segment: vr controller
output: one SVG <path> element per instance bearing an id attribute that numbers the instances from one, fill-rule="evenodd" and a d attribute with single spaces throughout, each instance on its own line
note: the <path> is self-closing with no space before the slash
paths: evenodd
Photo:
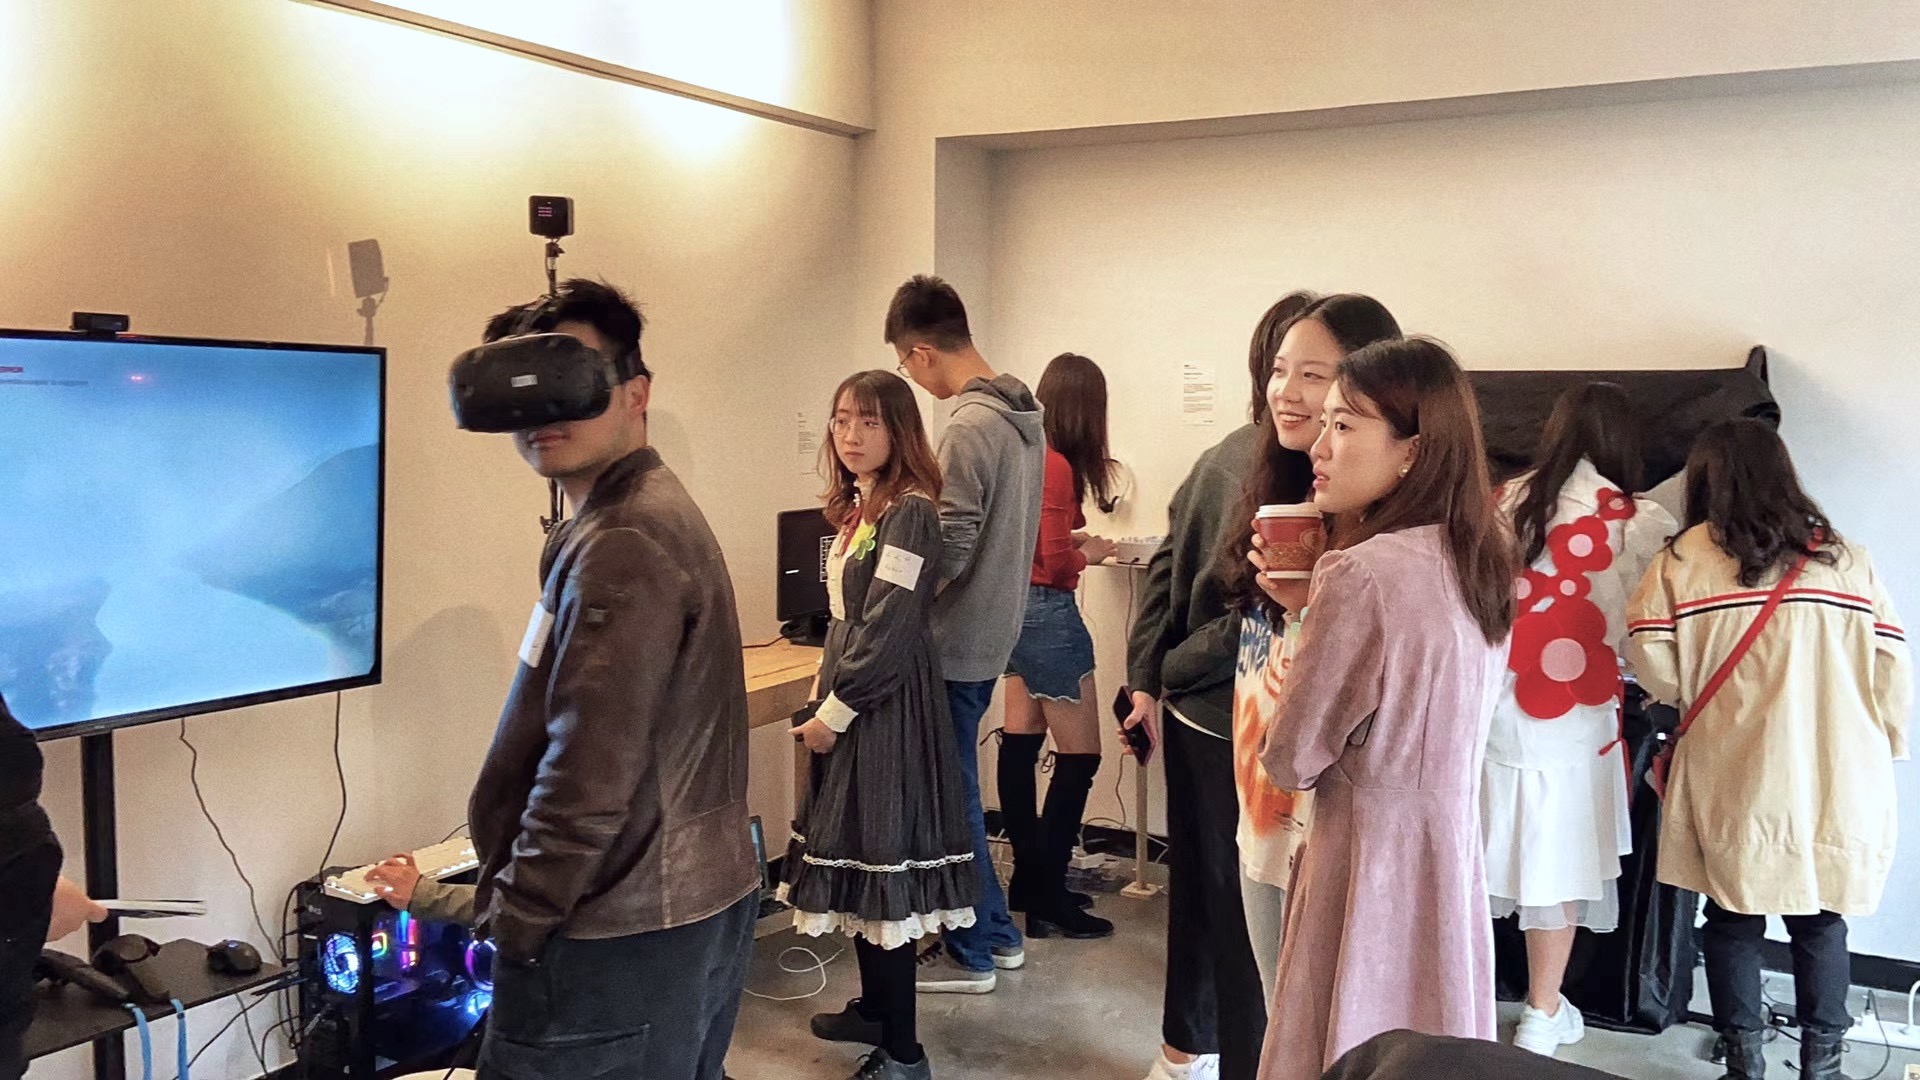
<path id="1" fill-rule="evenodd" d="M 465 351 L 453 362 L 449 377 L 452 406 L 459 428 L 484 433 L 517 432 L 556 423 L 591 419 L 602 414 L 610 403 L 612 388 L 637 374 L 632 364 L 609 360 L 573 336 L 551 332 L 510 336 Z"/>
<path id="2" fill-rule="evenodd" d="M 134 1000 L 132 994 L 122 985 L 79 958 L 55 950 L 45 949 L 35 964 L 35 978 L 55 984 L 69 984 L 85 989 L 109 1004 L 122 1005 Z"/>

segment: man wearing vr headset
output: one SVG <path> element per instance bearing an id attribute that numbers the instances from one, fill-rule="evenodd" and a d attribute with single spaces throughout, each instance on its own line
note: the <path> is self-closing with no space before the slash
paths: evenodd
<path id="1" fill-rule="evenodd" d="M 746 805 L 747 721 L 741 642 L 730 576 L 703 514 L 646 439 L 651 375 L 639 353 L 643 319 L 630 301 L 610 284 L 574 279 L 541 302 L 502 313 L 488 324 L 486 344 L 455 362 L 455 411 L 465 428 L 503 431 L 501 395 L 462 398 L 462 384 L 495 388 L 543 417 L 585 413 L 604 397 L 599 413 L 513 430 L 514 445 L 536 473 L 558 484 L 575 514 L 551 532 L 541 560 L 542 595 L 520 654 L 522 660 L 470 803 L 472 835 L 482 863 L 474 900 L 478 925 L 498 949 L 492 1018 L 481 1053 L 480 1076 L 526 1080 L 593 1076 L 720 1079 L 750 956 L 758 887 Z M 582 375 L 567 365 L 589 365 L 588 397 L 562 390 L 542 404 L 542 386 Z"/>

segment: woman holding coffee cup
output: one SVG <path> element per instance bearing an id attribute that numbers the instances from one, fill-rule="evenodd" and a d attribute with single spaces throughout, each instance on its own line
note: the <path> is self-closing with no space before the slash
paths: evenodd
<path id="1" fill-rule="evenodd" d="M 1308 453 L 1320 433 L 1320 417 L 1339 363 L 1355 349 L 1400 336 L 1399 326 L 1384 306 L 1361 294 L 1338 294 L 1317 299 L 1307 293 L 1298 309 L 1280 328 L 1266 395 L 1266 410 L 1238 521 L 1246 521 L 1220 556 L 1224 590 L 1241 616 L 1233 711 L 1233 755 L 1240 812 L 1236 836 L 1248 935 L 1270 1003 L 1280 953 L 1288 882 L 1310 819 L 1310 794 L 1276 787 L 1259 762 L 1259 752 L 1298 643 L 1298 618 L 1314 563 L 1325 548 L 1326 533 L 1319 510 L 1311 503 L 1313 470 Z"/>
<path id="2" fill-rule="evenodd" d="M 1080 532 L 1087 526 L 1083 505 L 1089 495 L 1105 510 L 1111 511 L 1112 464 L 1108 456 L 1106 380 L 1097 364 L 1085 357 L 1067 352 L 1050 361 L 1034 393 L 1044 409 L 1046 448 L 1040 522 L 1022 629 L 1007 666 L 1004 728 L 999 748 L 997 777 L 1003 821 L 1013 849 L 1014 865 L 1008 889 L 1009 909 L 1026 913 L 1028 937 L 1104 938 L 1113 934 L 1113 923 L 1084 911 L 1092 899 L 1066 888 L 1066 874 L 1090 791 L 1101 762 L 1098 699 L 1095 689 L 1093 644 L 1077 605 L 1076 592 L 1081 571 L 1115 553 L 1113 541 Z M 1049 731 L 1057 748 L 1043 814 L 1038 806 L 1036 768 Z"/>
<path id="3" fill-rule="evenodd" d="M 1547 1056 L 1583 1038 L 1583 1017 L 1560 993 L 1577 926 L 1608 933 L 1618 926 L 1620 857 L 1632 851 L 1624 745 L 1619 739 L 1620 655 L 1626 644 L 1626 603 L 1658 550 L 1678 528 L 1669 512 L 1642 498 L 1640 421 L 1623 389 L 1608 383 L 1587 383 L 1562 393 L 1545 426 L 1532 471 L 1507 484 L 1504 498 L 1522 567 L 1520 598 L 1505 686 L 1491 724 L 1481 795 L 1491 912 L 1496 919 L 1516 914 L 1527 945 L 1530 990 L 1513 1042 L 1522 1049 Z"/>
<path id="4" fill-rule="evenodd" d="M 1465 375 L 1445 347 L 1426 339 L 1385 341 L 1359 350 L 1341 364 L 1325 403 L 1325 425 L 1312 450 L 1314 503 L 1338 521 L 1331 550 L 1315 567 L 1295 665 L 1284 682 L 1260 760 L 1274 784 L 1315 791 L 1313 835 L 1300 856 L 1261 1069 L 1264 1080 L 1317 1078 L 1340 1055 L 1376 1034 L 1395 1029 L 1486 1039 L 1495 1037 L 1491 936 L 1477 795 L 1490 713 L 1503 683 L 1507 639 L 1514 621 L 1515 556 L 1492 499 L 1475 396 Z"/>

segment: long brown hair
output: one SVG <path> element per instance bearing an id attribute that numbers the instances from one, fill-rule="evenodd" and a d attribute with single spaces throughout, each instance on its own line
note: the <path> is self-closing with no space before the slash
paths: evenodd
<path id="1" fill-rule="evenodd" d="M 1107 383 L 1101 370 L 1089 357 L 1064 352 L 1053 359 L 1044 370 L 1034 394 L 1044 409 L 1043 425 L 1048 445 L 1067 460 L 1072 470 L 1076 506 L 1091 493 L 1102 512 L 1111 513 L 1117 503 L 1111 496 L 1113 484 L 1113 464 L 1109 456 Z"/>
<path id="2" fill-rule="evenodd" d="M 1814 560 L 1830 566 L 1836 564 L 1839 539 L 1825 513 L 1804 490 L 1783 440 L 1769 423 L 1755 419 L 1737 419 L 1711 427 L 1696 440 L 1687 463 L 1684 531 L 1707 524 L 1713 543 L 1739 564 L 1739 583 L 1752 589 L 1810 551 Z"/>
<path id="3" fill-rule="evenodd" d="M 834 392 L 829 412 L 828 437 L 821 450 L 821 466 L 828 485 L 823 495 L 825 516 L 837 529 L 848 530 L 860 520 L 870 523 L 878 520 L 900 497 L 915 492 L 937 502 L 941 488 L 941 475 L 936 457 L 928 441 L 917 402 L 907 382 L 891 371 L 869 370 L 847 377 Z M 889 438 L 890 454 L 869 498 L 859 499 L 855 474 L 841 462 L 831 434 L 833 414 L 848 394 L 859 417 L 881 419 Z"/>
<path id="4" fill-rule="evenodd" d="M 1641 420 L 1624 389 L 1614 383 L 1588 382 L 1564 391 L 1557 400 L 1533 458 L 1534 469 L 1524 495 L 1514 510 L 1512 524 L 1522 567 L 1531 566 L 1545 548 L 1547 527 L 1557 509 L 1561 491 L 1582 460 L 1588 461 L 1626 497 L 1641 495 L 1643 468 Z"/>
<path id="5" fill-rule="evenodd" d="M 1234 519 L 1216 559 L 1220 584 L 1230 607 L 1243 613 L 1258 609 L 1277 622 L 1280 608 L 1260 589 L 1246 555 L 1253 543 L 1252 519 L 1260 505 L 1308 502 L 1312 495 L 1313 467 L 1307 453 L 1280 446 L 1270 409 L 1265 405 L 1265 390 L 1286 333 L 1298 322 L 1312 320 L 1323 326 L 1345 354 L 1400 335 L 1400 326 L 1384 305 L 1369 296 L 1348 293 L 1316 298 L 1310 293 L 1291 293 L 1267 312 L 1253 334 L 1252 349 L 1266 351 L 1266 377 L 1256 389 L 1258 429 L 1253 459 Z M 1292 316 L 1277 324 L 1271 320 L 1284 305 L 1292 307 Z"/>
<path id="6" fill-rule="evenodd" d="M 1507 638 L 1515 618 L 1516 552 L 1500 522 L 1491 489 L 1476 399 L 1471 383 L 1451 353 L 1441 343 L 1424 337 L 1373 344 L 1350 355 L 1338 368 L 1337 383 L 1350 408 L 1386 421 L 1399 439 L 1419 437 L 1418 451 L 1405 477 L 1386 495 L 1357 515 L 1344 515 L 1334 537 L 1334 547 L 1351 548 L 1375 536 L 1427 525 L 1441 525 L 1463 601 L 1490 644 Z"/>
<path id="7" fill-rule="evenodd" d="M 1258 423 L 1267 413 L 1266 393 L 1278 352 L 1287 331 L 1305 308 L 1319 300 L 1317 294 L 1308 290 L 1296 290 L 1281 297 L 1263 314 L 1250 339 L 1248 365 L 1251 387 L 1249 420 Z"/>

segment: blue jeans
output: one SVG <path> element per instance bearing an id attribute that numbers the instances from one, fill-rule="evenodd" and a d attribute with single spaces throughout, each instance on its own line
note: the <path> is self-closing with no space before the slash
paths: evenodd
<path id="1" fill-rule="evenodd" d="M 1011 919 L 988 845 L 980 791 L 978 738 L 981 721 L 989 705 L 997 681 L 945 683 L 956 740 L 969 825 L 973 836 L 975 862 L 981 874 L 981 894 L 974 908 L 976 919 L 974 926 L 944 931 L 943 938 L 947 950 L 962 967 L 978 972 L 994 970 L 992 950 L 996 947 L 1013 948 L 1023 945 L 1022 935 Z"/>

